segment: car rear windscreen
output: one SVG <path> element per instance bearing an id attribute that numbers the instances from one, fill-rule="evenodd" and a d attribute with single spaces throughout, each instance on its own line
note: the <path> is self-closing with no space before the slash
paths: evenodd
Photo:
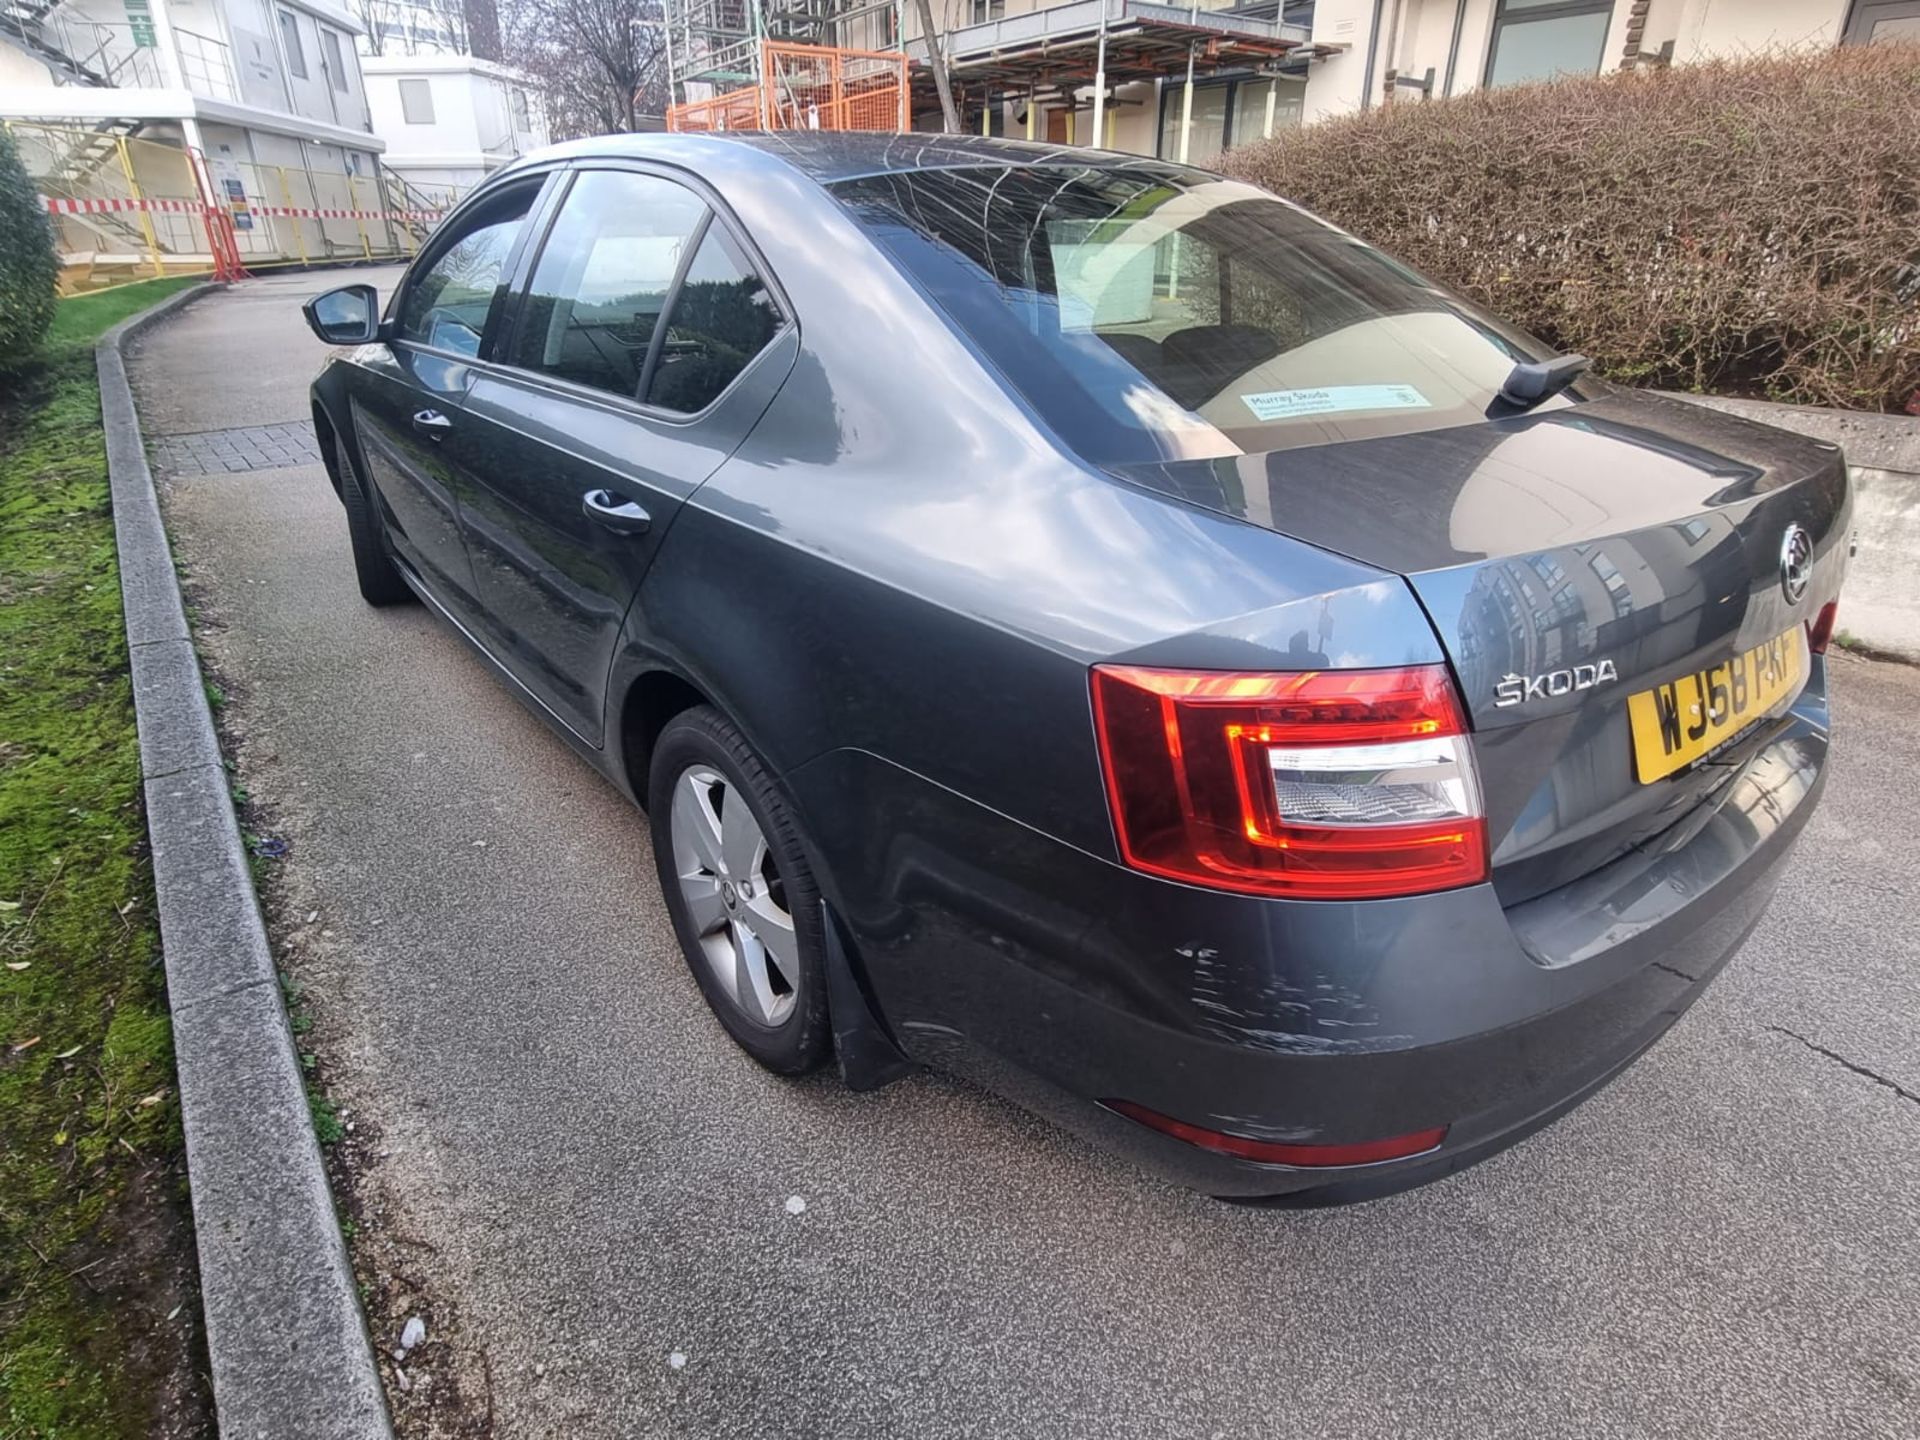
<path id="1" fill-rule="evenodd" d="M 865 176 L 835 184 L 833 193 L 906 272 L 923 286 L 1050 426 L 1081 454 L 1105 464 L 1233 454 L 1432 429 L 1482 420 L 1517 360 L 1538 360 L 1553 352 L 1346 234 L 1252 187 L 1157 162 L 1104 165 L 992 165 Z"/>

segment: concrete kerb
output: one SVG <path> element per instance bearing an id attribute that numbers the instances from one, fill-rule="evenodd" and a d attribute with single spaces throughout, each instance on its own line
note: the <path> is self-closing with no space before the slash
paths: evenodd
<path id="1" fill-rule="evenodd" d="M 1745 399 L 1669 392 L 1675 398 L 1842 446 L 1855 484 L 1854 536 L 1858 546 L 1840 603 L 1839 629 L 1876 653 L 1920 663 L 1920 540 L 1920 417 L 1827 409 Z"/>
<path id="2" fill-rule="evenodd" d="M 170 1001 L 208 1345 L 220 1431 L 226 1437 L 305 1437 L 309 1440 L 392 1440 L 391 1422 L 310 1116 L 302 1073 L 285 1012 L 150 472 L 121 349 L 130 335 L 217 287 L 204 284 L 171 297 L 101 336 L 96 349 L 156 893 Z"/>

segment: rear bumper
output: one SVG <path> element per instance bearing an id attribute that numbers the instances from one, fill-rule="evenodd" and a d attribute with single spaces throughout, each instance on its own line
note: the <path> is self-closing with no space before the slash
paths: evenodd
<path id="1" fill-rule="evenodd" d="M 1827 740 L 1824 704 L 1806 700 L 1707 810 L 1670 835 L 1561 890 L 1503 911 L 1490 885 L 1398 901 L 1303 903 L 1220 895 L 1146 877 L 1057 844 L 869 756 L 830 756 L 793 779 L 837 786 L 833 810 L 915 817 L 911 833 L 818 836 L 879 1007 L 912 1058 L 966 1075 L 1177 1182 L 1220 1196 L 1358 1199 L 1435 1179 L 1510 1144 L 1591 1094 L 1652 1043 L 1688 1008 L 1761 918 L 1789 853 L 1823 788 Z M 1206 1129 L 1291 1144 L 1354 1144 L 1446 1125 L 1445 1142 L 1423 1155 L 1365 1166 L 1301 1168 L 1254 1163 L 1196 1148 L 1101 1107 L 1118 1098 Z"/>

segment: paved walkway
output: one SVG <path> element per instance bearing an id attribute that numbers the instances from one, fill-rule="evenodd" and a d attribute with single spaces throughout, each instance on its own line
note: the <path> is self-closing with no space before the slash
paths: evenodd
<path id="1" fill-rule="evenodd" d="M 999 1102 L 932 1076 L 856 1097 L 829 1081 L 783 1084 L 741 1057 L 708 1016 L 660 910 L 643 822 L 421 610 L 369 611 L 354 592 L 342 513 L 317 466 L 173 478 L 169 514 L 242 740 L 241 776 L 291 850 L 283 869 L 278 939 L 312 998 L 323 1065 L 347 1107 L 363 1181 L 362 1250 L 381 1270 L 384 1316 L 419 1309 L 432 1336 L 397 1407 L 408 1434 L 454 1434 L 454 1390 L 502 1437 L 984 1437 L 1569 1436 L 1911 1437 L 1920 1408 L 1920 1027 L 1920 895 L 1912 834 L 1920 803 L 1920 672 L 1837 661 L 1839 753 L 1827 802 L 1771 915 L 1701 1004 L 1643 1062 L 1567 1120 L 1483 1166 L 1416 1193 L 1340 1212 L 1280 1213 L 1234 1208 L 1166 1188 Z M 135 368 L 163 430 L 187 436 L 301 419 L 320 353 L 296 314 L 319 277 L 287 277 L 203 301 L 145 342 Z"/>
<path id="2" fill-rule="evenodd" d="M 150 442 L 150 462 L 156 470 L 175 478 L 286 468 L 319 463 L 320 457 L 312 424 L 306 420 L 275 425 L 246 426 L 181 435 L 153 437 Z"/>

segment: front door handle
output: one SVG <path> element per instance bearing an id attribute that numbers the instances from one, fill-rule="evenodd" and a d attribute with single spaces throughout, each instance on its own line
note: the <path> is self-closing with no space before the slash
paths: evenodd
<path id="1" fill-rule="evenodd" d="M 604 489 L 587 491 L 583 497 L 583 511 L 587 517 L 615 533 L 629 535 L 643 533 L 649 529 L 651 521 L 648 512 L 638 504 L 630 501 L 622 501 Z"/>
<path id="2" fill-rule="evenodd" d="M 442 413 L 429 408 L 415 412 L 411 419 L 412 427 L 416 433 L 436 442 L 442 440 L 451 429 L 452 421 Z"/>

